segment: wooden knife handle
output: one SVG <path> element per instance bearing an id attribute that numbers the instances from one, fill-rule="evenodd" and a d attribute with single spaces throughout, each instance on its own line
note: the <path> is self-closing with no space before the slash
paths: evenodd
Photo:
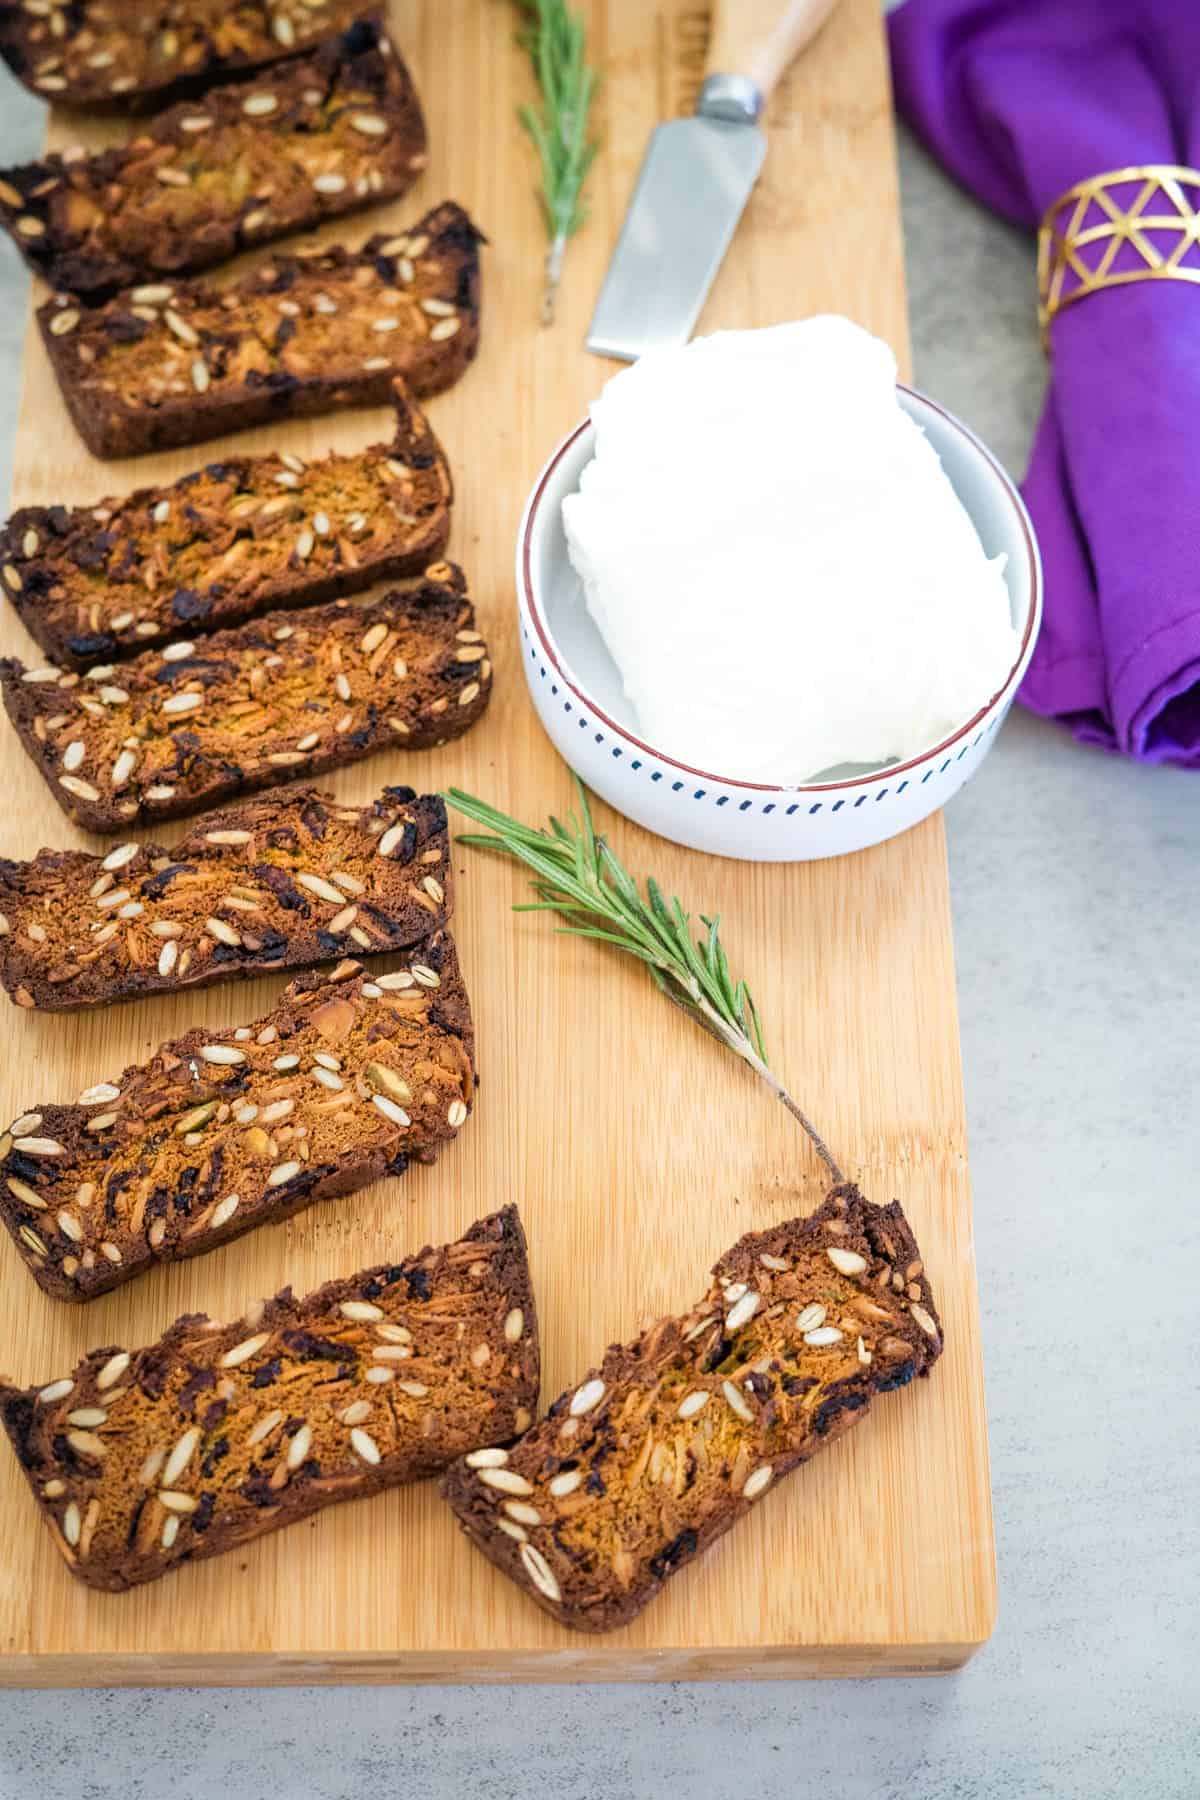
<path id="1" fill-rule="evenodd" d="M 832 11 L 837 0 L 714 0 L 707 73 L 744 76 L 754 81 L 766 99 L 796 57 L 811 42 Z"/>

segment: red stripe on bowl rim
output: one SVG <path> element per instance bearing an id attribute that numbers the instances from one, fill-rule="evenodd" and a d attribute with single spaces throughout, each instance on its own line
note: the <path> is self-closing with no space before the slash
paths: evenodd
<path id="1" fill-rule="evenodd" d="M 609 716 L 564 669 L 534 595 L 531 568 L 531 533 L 548 484 L 558 465 L 591 424 L 586 418 L 566 436 L 550 457 L 527 505 L 519 550 L 525 603 L 546 657 L 565 686 L 587 710 L 617 736 L 667 766 L 701 781 L 747 792 L 781 795 L 831 792 L 867 787 L 900 777 L 958 745 L 1014 687 L 1027 662 L 1042 614 L 1042 578 L 1040 560 L 1028 514 L 1012 479 L 980 439 L 953 414 L 917 390 L 898 382 L 896 388 L 940 417 L 983 457 L 1010 502 L 1024 541 L 1029 572 L 1030 600 L 1026 624 L 1018 654 L 1005 680 L 982 707 L 951 736 L 902 763 L 891 764 L 877 773 L 830 782 L 782 786 L 732 778 L 685 764 L 642 739 Z"/>

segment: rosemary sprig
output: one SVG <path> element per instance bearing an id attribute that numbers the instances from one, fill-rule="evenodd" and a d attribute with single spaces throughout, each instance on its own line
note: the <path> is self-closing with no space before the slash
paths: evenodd
<path id="1" fill-rule="evenodd" d="M 599 144 L 588 136 L 588 113 L 599 79 L 586 63 L 586 31 L 582 18 L 569 10 L 564 0 L 518 0 L 529 21 L 518 34 L 518 42 L 531 56 L 541 93 L 541 111 L 522 104 L 517 115 L 537 148 L 543 173 L 540 200 L 550 240 L 546 258 L 541 318 L 544 325 L 552 324 L 568 239 L 579 229 L 588 214 L 581 198 L 583 185 Z"/>
<path id="2" fill-rule="evenodd" d="M 753 1069 L 807 1133 L 835 1182 L 845 1179 L 820 1135 L 769 1067 L 759 1014 L 744 979 L 734 982 L 720 937 L 720 917 L 700 917 L 703 934 L 694 937 L 691 919 L 676 896 L 668 900 L 652 877 L 647 879 L 644 894 L 604 838 L 595 833 L 587 791 L 578 779 L 579 818 L 569 814 L 566 824 L 551 816 L 549 831 L 531 828 L 459 789 L 448 790 L 448 803 L 490 834 L 463 834 L 460 843 L 507 854 L 532 871 L 536 901 L 513 908 L 517 911 L 551 911 L 566 921 L 559 931 L 601 942 L 641 960 L 664 995 Z"/>

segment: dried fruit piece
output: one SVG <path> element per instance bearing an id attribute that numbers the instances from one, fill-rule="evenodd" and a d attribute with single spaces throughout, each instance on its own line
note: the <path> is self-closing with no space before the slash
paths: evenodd
<path id="1" fill-rule="evenodd" d="M 57 1547 L 74 1575 L 91 1587 L 115 1592 L 156 1578 L 182 1562 L 219 1554 L 331 1504 L 430 1476 L 473 1446 L 510 1440 L 538 1399 L 539 1353 L 524 1235 L 515 1207 L 479 1221 L 460 1241 L 339 1280 L 298 1301 L 288 1289 L 234 1324 L 216 1328 L 203 1314 L 180 1318 L 155 1345 L 123 1355 L 129 1379 L 117 1395 L 100 1382 L 111 1353 L 86 1356 L 68 1381 L 25 1390 L 0 1382 L 0 1416 Z M 422 1380 L 381 1390 L 367 1380 L 375 1328 L 346 1315 L 355 1302 L 369 1303 L 384 1322 L 407 1333 Z M 505 1345 L 502 1321 L 517 1306 L 532 1321 L 519 1346 Z M 498 1351 L 482 1375 L 468 1360 L 465 1344 L 487 1341 Z M 79 1410 L 101 1415 L 90 1433 L 70 1429 L 69 1416 Z"/>
<path id="2" fill-rule="evenodd" d="M 610 1347 L 600 1368 L 560 1397 L 542 1422 L 508 1449 L 500 1467 L 467 1457 L 450 1469 L 441 1488 L 467 1534 L 490 1559 L 566 1626 L 604 1632 L 628 1623 L 676 1571 L 720 1537 L 779 1479 L 865 1415 L 874 1397 L 929 1371 L 942 1349 L 941 1326 L 922 1272 L 919 1304 L 890 1291 L 893 1268 L 921 1267 L 910 1227 L 898 1205 L 872 1206 L 851 1185 L 842 1185 L 809 1217 L 746 1236 L 721 1259 L 705 1299 L 682 1318 L 661 1321 L 631 1345 Z M 803 1326 L 816 1317 L 846 1320 L 846 1329 Z M 858 1309 L 866 1293 L 880 1296 L 871 1316 Z M 517 1496 L 521 1514 L 504 1507 L 507 1495 Z"/>

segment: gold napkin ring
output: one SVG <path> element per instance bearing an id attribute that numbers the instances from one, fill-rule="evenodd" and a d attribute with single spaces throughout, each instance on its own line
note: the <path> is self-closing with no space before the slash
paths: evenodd
<path id="1" fill-rule="evenodd" d="M 1137 165 L 1093 176 L 1072 187 L 1047 209 L 1037 239 L 1039 318 L 1043 347 L 1049 349 L 1049 324 L 1067 306 L 1100 290 L 1147 280 L 1173 280 L 1200 284 L 1200 170 L 1172 165 Z M 1140 266 L 1112 267 L 1124 244 L 1140 257 Z M 1147 231 L 1175 234 L 1165 249 L 1145 235 Z"/>

